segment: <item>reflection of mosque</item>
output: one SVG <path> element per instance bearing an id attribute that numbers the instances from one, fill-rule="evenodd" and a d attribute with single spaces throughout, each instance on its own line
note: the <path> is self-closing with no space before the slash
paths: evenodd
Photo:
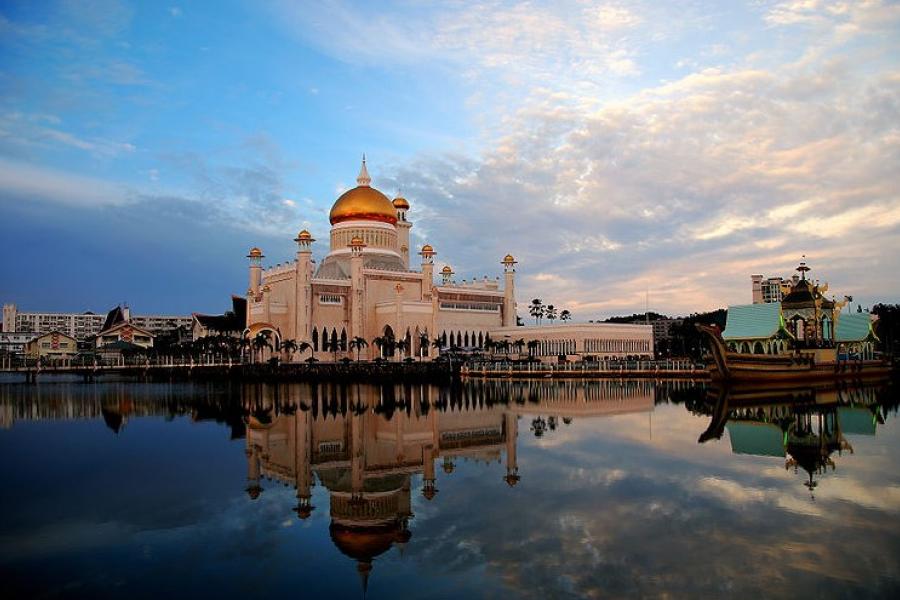
<path id="1" fill-rule="evenodd" d="M 328 490 L 331 539 L 337 548 L 355 561 L 365 584 L 374 559 L 396 545 L 401 548 L 411 539 L 413 476 L 421 474 L 420 492 L 428 501 L 437 497 L 438 464 L 444 476 L 450 476 L 459 460 L 498 463 L 505 457 L 505 473 L 501 478 L 511 487 L 520 481 L 516 451 L 520 415 L 536 416 L 531 428 L 535 435 L 543 435 L 549 424 L 571 423 L 574 418 L 653 410 L 654 390 L 652 382 L 594 382 L 580 386 L 565 382 L 539 384 L 509 381 L 476 386 L 464 384 L 446 388 L 427 386 L 357 386 L 353 385 L 255 386 L 245 389 L 247 419 L 248 494 L 255 499 L 261 495 L 263 478 L 295 486 L 297 495 L 296 514 L 304 520 L 315 510 L 310 501 L 315 480 Z"/>
<path id="2" fill-rule="evenodd" d="M 760 456 L 780 457 L 785 459 L 785 469 L 804 470 L 808 478 L 804 485 L 812 492 L 818 485 L 816 478 L 836 469 L 834 454 L 853 453 L 853 448 L 846 435 L 874 436 L 877 425 L 885 422 L 887 407 L 879 402 L 881 387 L 863 388 L 819 389 L 808 388 L 786 392 L 761 393 L 755 390 L 745 393 L 722 392 L 717 398 L 710 427 L 700 437 L 701 442 L 720 437 L 727 429 L 733 453 Z"/>
<path id="3" fill-rule="evenodd" d="M 73 420 L 102 418 L 105 425 L 116 434 L 124 431 L 130 419 L 153 416 L 164 416 L 168 419 L 186 416 L 193 421 L 215 421 L 230 426 L 232 440 L 242 438 L 244 434 L 243 410 L 236 396 L 216 383 L 156 383 L 144 385 L 126 381 L 118 381 L 95 386 L 78 383 L 62 383 L 38 386 L 0 385 L 0 427 L 11 428 L 18 421 Z"/>

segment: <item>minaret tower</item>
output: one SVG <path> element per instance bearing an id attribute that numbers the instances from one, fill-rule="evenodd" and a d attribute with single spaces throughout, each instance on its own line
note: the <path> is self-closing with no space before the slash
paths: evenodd
<path id="1" fill-rule="evenodd" d="M 436 253 L 430 244 L 425 244 L 419 253 L 422 258 L 421 268 L 423 277 L 422 292 L 422 297 L 423 301 L 430 300 L 432 296 L 433 280 L 433 260 Z"/>
<path id="2" fill-rule="evenodd" d="M 447 286 L 452 283 L 452 277 L 454 273 L 449 265 L 445 265 L 441 271 L 442 281 L 442 285 Z"/>
<path id="3" fill-rule="evenodd" d="M 406 269 L 410 269 L 410 254 L 409 249 L 411 224 L 407 219 L 407 212 L 410 206 L 407 200 L 401 196 L 397 196 L 392 203 L 397 212 L 397 220 L 396 227 L 397 227 L 399 251 Z"/>
<path id="4" fill-rule="evenodd" d="M 351 285 L 350 310 L 350 338 L 359 337 L 365 337 L 363 317 L 365 293 L 365 283 L 363 275 L 363 251 L 366 245 L 360 237 L 354 235 L 349 245 L 351 252 L 350 265 Z"/>
<path id="5" fill-rule="evenodd" d="M 517 325 L 516 312 L 516 306 L 514 280 L 515 274 L 515 266 L 517 262 L 511 254 L 507 254 L 501 263 L 504 267 L 505 280 L 504 295 L 503 320 L 503 327 L 514 327 Z"/>
<path id="6" fill-rule="evenodd" d="M 262 266 L 261 262 L 264 257 L 262 250 L 257 247 L 252 247 L 247 256 L 249 260 L 249 285 L 247 293 L 248 301 L 252 302 L 257 300 L 260 295 L 260 289 L 262 273 Z M 251 313 L 248 309 L 247 314 L 248 320 Z"/>
<path id="7" fill-rule="evenodd" d="M 311 324 L 312 290 L 311 280 L 312 276 L 312 252 L 311 245 L 315 240 L 308 230 L 303 229 L 294 240 L 298 245 L 296 265 L 296 325 L 295 338 L 299 341 L 311 341 Z"/>

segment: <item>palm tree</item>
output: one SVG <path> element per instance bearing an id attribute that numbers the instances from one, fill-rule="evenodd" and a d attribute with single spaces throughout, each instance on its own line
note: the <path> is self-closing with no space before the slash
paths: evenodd
<path id="1" fill-rule="evenodd" d="M 337 362 L 337 354 L 340 349 L 340 344 L 339 340 L 335 339 L 336 340 L 323 340 L 323 350 L 332 352 L 333 356 L 333 362 Z"/>
<path id="2" fill-rule="evenodd" d="M 251 341 L 246 337 L 241 337 L 237 344 L 237 349 L 239 350 L 241 359 L 243 362 L 244 353 L 251 348 Z"/>
<path id="3" fill-rule="evenodd" d="M 537 340 L 529 340 L 527 343 L 529 357 L 533 357 L 536 350 L 537 350 L 539 343 Z"/>
<path id="4" fill-rule="evenodd" d="M 441 351 L 446 345 L 443 336 L 436 336 L 431 342 L 432 347 L 438 350 L 439 355 Z"/>
<path id="5" fill-rule="evenodd" d="M 401 355 L 410 349 L 411 345 L 411 341 L 407 339 L 402 339 L 395 342 L 394 345 L 399 354 L 398 357 L 398 361 Z"/>
<path id="6" fill-rule="evenodd" d="M 286 339 L 281 344 L 281 351 L 287 355 L 287 359 L 286 362 L 290 362 L 290 359 L 293 354 L 296 353 L 299 347 L 298 343 L 292 339 Z"/>
<path id="7" fill-rule="evenodd" d="M 272 349 L 273 347 L 269 340 L 270 336 L 271 335 L 269 331 L 263 331 L 258 333 L 252 341 L 251 344 L 252 349 L 257 352 L 261 353 L 265 348 Z M 256 355 L 261 357 L 261 354 Z"/>
<path id="8" fill-rule="evenodd" d="M 360 359 L 361 349 L 368 347 L 368 342 L 364 338 L 357 336 L 350 340 L 349 345 L 349 350 L 356 350 L 357 356 L 357 362 L 359 362 L 361 358 Z"/>
<path id="9" fill-rule="evenodd" d="M 545 309 L 545 317 L 552 323 L 557 317 L 557 310 L 554 305 L 548 304 Z"/>
<path id="10" fill-rule="evenodd" d="M 424 358 L 428 354 L 429 340 L 427 333 L 421 333 L 419 337 L 419 343 L 420 349 L 419 354 L 420 358 Z"/>
<path id="11" fill-rule="evenodd" d="M 381 353 L 382 357 L 393 355 L 394 352 L 397 347 L 397 343 L 392 336 L 380 336 L 373 339 L 373 344 L 377 346 Z"/>
<path id="12" fill-rule="evenodd" d="M 297 349 L 298 353 L 302 354 L 308 350 L 311 352 L 311 358 L 312 356 L 312 351 L 313 347 L 310 343 L 305 341 L 302 341 L 297 344 Z"/>
<path id="13" fill-rule="evenodd" d="M 515 348 L 518 354 L 522 354 L 521 353 L 526 344 L 525 340 L 521 338 L 516 340 L 511 344 L 515 347 Z"/>
<path id="14" fill-rule="evenodd" d="M 544 307 L 543 303 L 541 299 L 536 298 L 533 299 L 529 308 L 529 314 L 536 319 L 536 325 L 540 323 L 540 319 L 544 314 Z"/>
<path id="15" fill-rule="evenodd" d="M 572 316 L 571 312 L 567 309 L 565 309 L 561 311 L 559 315 L 559 319 L 564 322 L 567 321 L 571 320 Z"/>

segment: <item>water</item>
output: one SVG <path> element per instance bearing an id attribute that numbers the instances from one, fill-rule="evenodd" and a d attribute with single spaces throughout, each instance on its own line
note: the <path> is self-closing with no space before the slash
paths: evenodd
<path id="1" fill-rule="evenodd" d="M 0 574 L 4 597 L 318 596 L 355 597 L 573 597 L 671 596 L 676 597 L 896 597 L 900 591 L 900 444 L 896 387 L 726 397 L 687 383 L 498 381 L 455 388 L 220 384 L 54 383 L 0 385 L 0 482 Z"/>

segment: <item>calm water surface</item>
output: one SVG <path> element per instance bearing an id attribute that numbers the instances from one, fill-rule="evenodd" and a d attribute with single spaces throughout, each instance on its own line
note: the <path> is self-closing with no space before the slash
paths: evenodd
<path id="1" fill-rule="evenodd" d="M 456 388 L 221 384 L 45 383 L 37 385 L 0 384 L 0 516 L 0 575 L 3 597 L 153 597 L 166 596 L 281 597 L 511 597 L 898 597 L 900 590 L 900 439 L 897 386 L 725 396 L 698 386 L 644 382 L 555 382 L 466 384 Z"/>

